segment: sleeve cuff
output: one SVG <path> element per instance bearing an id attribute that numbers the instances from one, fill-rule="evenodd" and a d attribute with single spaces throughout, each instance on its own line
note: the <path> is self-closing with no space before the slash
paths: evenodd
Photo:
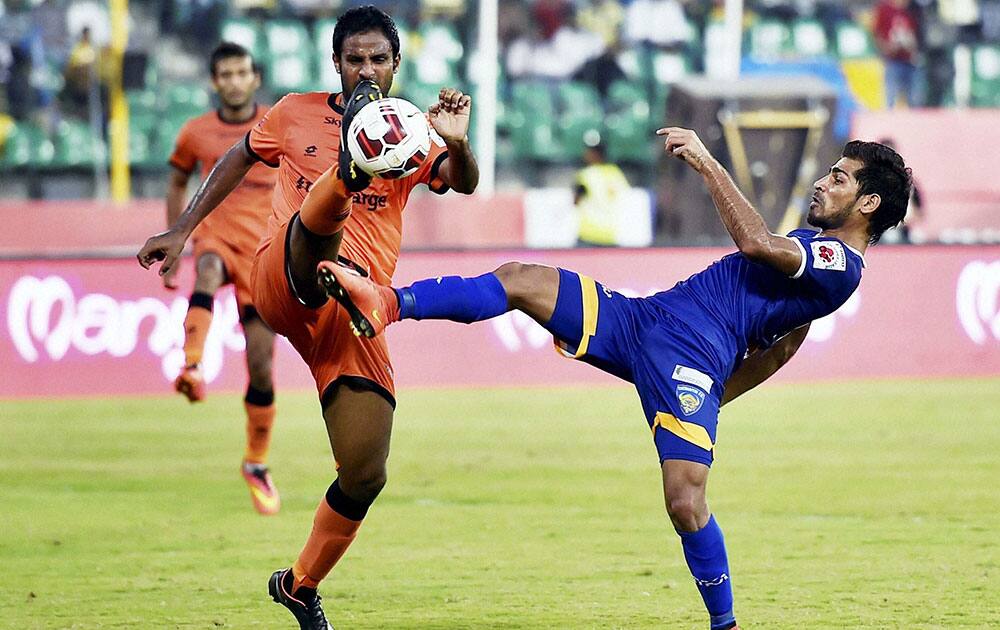
<path id="1" fill-rule="evenodd" d="M 450 190 L 449 186 L 440 176 L 440 168 L 444 161 L 450 156 L 446 150 L 437 157 L 431 167 L 428 188 L 433 192 L 437 194 L 444 194 Z M 441 183 L 436 185 L 434 181 L 440 181 Z"/>
<path id="2" fill-rule="evenodd" d="M 252 147 L 250 143 L 250 132 L 248 132 L 245 137 L 245 142 L 244 142 L 247 153 L 253 158 L 271 168 L 278 168 L 281 164 L 273 161 L 273 163 L 266 160 L 257 153 Z"/>
<path id="3" fill-rule="evenodd" d="M 187 175 L 189 175 L 193 172 L 194 168 L 186 168 L 177 161 L 173 159 L 168 160 L 169 165 L 179 171 Z"/>
<path id="4" fill-rule="evenodd" d="M 800 251 L 801 257 L 801 262 L 799 267 L 795 274 L 791 276 L 794 279 L 798 279 L 802 277 L 806 268 L 807 262 L 807 254 L 805 249 L 800 240 L 794 237 L 785 237 L 794 242 Z"/>

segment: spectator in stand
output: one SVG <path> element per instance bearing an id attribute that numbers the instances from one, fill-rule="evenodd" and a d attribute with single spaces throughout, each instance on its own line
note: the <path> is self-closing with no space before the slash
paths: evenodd
<path id="1" fill-rule="evenodd" d="M 577 27 L 575 8 L 569 5 L 564 5 L 564 16 L 557 30 L 549 38 L 545 37 L 546 28 L 537 22 L 532 24 L 532 30 L 528 35 L 520 37 L 511 44 L 506 54 L 506 66 L 508 74 L 511 78 L 534 78 L 546 80 L 565 80 L 576 72 L 589 60 L 601 54 L 604 48 L 601 38 L 594 33 Z"/>
<path id="2" fill-rule="evenodd" d="M 620 30 L 624 20 L 624 12 L 620 0 L 587 0 L 580 9 L 578 15 L 578 24 L 584 29 L 594 33 L 600 37 L 606 47 L 614 47 L 618 41 Z"/>
<path id="3" fill-rule="evenodd" d="M 919 25 L 917 13 L 911 5 L 911 0 L 880 0 L 875 9 L 873 29 L 875 41 L 885 64 L 885 78 L 888 108 L 894 108 L 901 93 L 905 96 L 906 104 L 911 107 L 917 104 L 915 85 L 916 66 L 919 52 Z"/>
<path id="4" fill-rule="evenodd" d="M 90 27 L 83 27 L 78 40 L 71 50 L 64 69 L 65 81 L 65 94 L 71 106 L 81 111 L 85 111 L 87 107 L 90 91 L 97 79 L 98 73 L 97 65 L 98 59 L 98 51 L 92 41 Z"/>
<path id="5" fill-rule="evenodd" d="M 564 26 L 568 13 L 571 8 L 571 3 L 567 0 L 536 0 L 532 13 L 535 21 L 540 26 L 542 39 L 547 40 L 552 39 L 559 30 Z"/>
<path id="6" fill-rule="evenodd" d="M 581 247 L 600 247 L 615 246 L 617 242 L 617 226 L 622 204 L 630 186 L 620 167 L 607 161 L 605 147 L 601 141 L 600 134 L 596 132 L 589 132 L 584 139 L 586 146 L 584 154 L 585 166 L 577 174 L 575 179 L 574 202 L 578 216 L 578 234 L 577 245 Z"/>
<path id="7" fill-rule="evenodd" d="M 690 36 L 690 28 L 681 3 L 677 0 L 634 0 L 627 8 L 625 20 L 625 38 L 628 42 L 659 49 L 683 49 Z"/>
<path id="8" fill-rule="evenodd" d="M 617 59 L 620 49 L 617 41 L 612 41 L 601 54 L 589 60 L 572 75 L 572 79 L 593 85 L 597 90 L 602 100 L 607 98 L 611 85 L 617 81 L 627 79 L 626 74 L 619 64 Z"/>

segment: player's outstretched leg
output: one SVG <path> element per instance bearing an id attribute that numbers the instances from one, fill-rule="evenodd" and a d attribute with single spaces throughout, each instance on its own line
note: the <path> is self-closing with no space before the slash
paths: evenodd
<path id="1" fill-rule="evenodd" d="M 355 192 L 363 190 L 368 187 L 371 181 L 371 177 L 356 165 L 348 148 L 347 138 L 351 123 L 356 115 L 364 106 L 373 101 L 383 98 L 382 92 L 377 83 L 371 80 L 364 80 L 359 82 L 345 103 L 341 125 L 339 161 L 339 176 L 350 191 Z"/>
<path id="2" fill-rule="evenodd" d="M 318 266 L 320 282 L 327 294 L 342 304 L 351 316 L 351 322 L 356 334 L 371 337 L 381 333 L 387 325 L 403 319 L 440 319 L 469 323 L 493 318 L 513 309 L 521 310 L 546 327 L 550 326 L 558 293 L 560 272 L 555 268 L 514 262 L 506 263 L 493 272 L 474 277 L 446 276 L 418 281 L 408 287 L 396 288 L 382 286 L 346 267 L 325 261 Z"/>
<path id="3" fill-rule="evenodd" d="M 381 333 L 389 322 L 399 320 L 398 301 L 392 288 L 376 284 L 353 268 L 330 261 L 321 261 L 317 267 L 317 276 L 320 284 L 328 296 L 336 300 L 349 314 L 351 321 L 351 328 L 355 335 L 371 338 Z"/>

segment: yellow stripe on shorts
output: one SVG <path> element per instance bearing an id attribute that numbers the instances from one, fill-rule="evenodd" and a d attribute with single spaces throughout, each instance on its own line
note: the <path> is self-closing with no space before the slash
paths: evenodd
<path id="1" fill-rule="evenodd" d="M 707 451 L 712 451 L 714 446 L 706 429 L 698 424 L 679 420 L 671 414 L 663 412 L 657 412 L 651 429 L 655 432 L 657 425 L 679 437 Z"/>
<path id="2" fill-rule="evenodd" d="M 578 358 L 585 355 L 589 345 L 589 341 L 596 333 L 598 317 L 599 303 L 595 281 L 590 277 L 578 274 L 581 284 L 582 303 L 583 313 L 583 327 L 581 339 L 574 358 Z"/>

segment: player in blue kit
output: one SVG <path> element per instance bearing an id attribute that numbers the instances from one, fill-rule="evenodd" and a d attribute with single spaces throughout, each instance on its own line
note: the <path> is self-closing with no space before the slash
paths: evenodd
<path id="1" fill-rule="evenodd" d="M 683 160 L 701 174 L 724 223 L 739 249 L 665 292 L 642 298 L 628 298 L 589 278 L 564 269 L 513 262 L 476 278 L 445 277 L 423 280 L 401 289 L 378 285 L 347 268 L 323 261 L 319 267 L 320 282 L 329 293 L 349 310 L 357 334 L 369 337 L 379 334 L 387 324 L 403 319 L 446 319 L 468 323 L 494 317 L 514 308 L 525 312 L 551 332 L 561 351 L 635 384 L 660 459 L 667 512 L 681 540 L 685 558 L 707 608 L 712 630 L 736 629 L 730 573 L 722 532 L 707 504 L 706 487 L 714 449 L 719 408 L 767 379 L 792 357 L 804 339 L 810 322 L 838 309 L 860 284 L 865 250 L 905 216 L 911 187 L 910 171 L 895 150 L 878 143 L 855 141 L 846 144 L 840 159 L 815 183 L 807 221 L 821 231 L 796 230 L 785 236 L 774 234 L 693 131 L 672 127 L 659 130 L 667 153 Z"/>

